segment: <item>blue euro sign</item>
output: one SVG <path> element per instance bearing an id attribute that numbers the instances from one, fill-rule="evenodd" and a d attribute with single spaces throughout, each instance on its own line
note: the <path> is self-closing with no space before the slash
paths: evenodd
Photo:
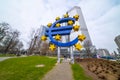
<path id="1" fill-rule="evenodd" d="M 64 26 L 58 27 L 57 29 L 56 24 L 58 23 L 62 23 L 70 21 L 68 20 L 73 20 L 71 21 L 75 22 L 75 19 L 73 18 L 68 17 L 70 18 L 62 18 L 59 20 L 58 20 L 52 24 L 52 26 L 48 29 L 46 31 L 45 35 L 49 37 L 51 41 L 51 43 L 52 43 L 60 47 L 68 47 L 73 45 L 77 43 L 78 42 L 78 38 L 76 38 L 72 41 L 65 43 L 59 42 L 52 37 L 58 34 L 61 35 L 70 35 L 70 33 L 73 27 L 72 25 Z"/>

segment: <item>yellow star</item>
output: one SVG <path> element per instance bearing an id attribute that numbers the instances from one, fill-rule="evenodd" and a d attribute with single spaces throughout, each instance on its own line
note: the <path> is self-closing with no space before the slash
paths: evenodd
<path id="1" fill-rule="evenodd" d="M 61 26 L 59 22 L 58 24 L 57 22 L 56 27 L 60 27 Z"/>
<path id="2" fill-rule="evenodd" d="M 79 43 L 78 43 L 74 45 L 77 50 L 81 50 L 81 48 L 83 48 L 81 44 Z"/>
<path id="3" fill-rule="evenodd" d="M 54 44 L 50 44 L 49 50 L 50 49 L 52 51 L 53 51 L 57 48 L 56 47 Z"/>
<path id="4" fill-rule="evenodd" d="M 42 36 L 41 39 L 42 41 L 46 41 L 47 39 L 47 37 L 46 36 Z"/>
<path id="5" fill-rule="evenodd" d="M 56 19 L 56 21 L 61 19 L 59 18 L 61 17 L 56 17 L 55 21 Z"/>
<path id="6" fill-rule="evenodd" d="M 78 35 L 78 39 L 81 41 L 85 40 L 86 38 L 86 37 L 83 33 L 82 35 Z"/>
<path id="7" fill-rule="evenodd" d="M 66 14 L 65 13 L 64 18 L 68 18 L 69 16 L 70 15 Z"/>
<path id="8" fill-rule="evenodd" d="M 72 17 L 75 18 L 77 21 L 79 19 L 79 15 L 77 14 L 74 16 Z"/>
<path id="9" fill-rule="evenodd" d="M 73 25 L 74 22 L 71 20 L 69 22 L 68 20 L 68 25 Z"/>
<path id="10" fill-rule="evenodd" d="M 52 26 L 52 23 L 48 23 L 47 26 L 50 27 Z"/>
<path id="11" fill-rule="evenodd" d="M 73 26 L 74 31 L 78 31 L 80 27 L 79 25 L 74 25 L 76 26 Z"/>
<path id="12" fill-rule="evenodd" d="M 60 40 L 61 38 L 61 37 L 58 33 L 55 37 L 56 40 Z"/>

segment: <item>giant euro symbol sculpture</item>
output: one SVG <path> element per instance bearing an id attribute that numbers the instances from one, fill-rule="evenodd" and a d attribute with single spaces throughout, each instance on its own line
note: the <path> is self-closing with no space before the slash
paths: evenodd
<path id="1" fill-rule="evenodd" d="M 46 31 L 44 36 L 40 37 L 42 38 L 40 39 L 44 41 L 48 39 L 46 38 L 49 37 L 51 43 L 49 49 L 50 47 L 50 50 L 54 51 L 56 47 L 55 45 L 59 46 L 60 47 L 66 47 L 73 46 L 74 45 L 77 50 L 81 50 L 82 46 L 79 42 L 78 44 L 78 41 L 82 41 L 81 42 L 86 38 L 84 34 L 77 35 L 79 36 L 77 37 L 72 41 L 65 43 L 60 42 L 61 38 L 61 36 L 68 35 L 70 35 L 72 28 L 74 31 L 78 31 L 80 27 L 79 25 L 74 25 L 75 22 L 79 19 L 79 15 L 76 15 L 72 17 L 74 18 L 70 17 L 68 16 L 70 15 L 66 14 L 65 13 L 64 18 L 56 17 L 56 21 L 52 24 L 53 23 L 49 23 L 47 26 L 49 27 Z M 68 24 L 65 26 L 61 26 L 62 23 Z M 54 37 L 56 38 L 53 38 Z"/>

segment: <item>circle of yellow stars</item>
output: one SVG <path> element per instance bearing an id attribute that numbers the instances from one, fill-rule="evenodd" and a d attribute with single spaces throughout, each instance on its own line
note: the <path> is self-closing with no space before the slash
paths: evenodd
<path id="1" fill-rule="evenodd" d="M 67 25 L 72 25 L 74 26 L 73 27 L 74 32 L 75 31 L 79 31 L 80 27 L 80 26 L 76 24 L 77 25 L 73 25 L 74 23 L 76 23 L 74 21 L 70 20 L 67 22 Z M 80 34 L 79 36 L 78 34 L 78 40 L 82 42 L 83 41 L 87 38 L 86 37 L 84 34 Z M 74 46 L 77 50 L 81 50 L 83 47 L 80 43 L 76 43 Z M 50 44 L 49 48 L 51 51 L 55 51 L 56 47 L 56 45 L 52 44 Z M 56 36 L 55 34 L 55 40 L 60 41 L 61 39 L 61 35 L 57 34 Z M 77 14 L 72 17 L 77 21 L 79 20 L 79 15 Z M 42 41 L 46 41 L 47 40 L 47 36 L 43 35 L 41 38 Z M 68 18 L 69 17 L 68 13 L 67 13 L 63 15 L 64 18 Z M 57 27 L 61 27 L 61 25 L 62 24 L 58 23 L 54 26 Z M 52 23 L 48 23 L 47 26 L 50 28 L 52 25 Z M 60 17 L 59 16 L 55 18 L 56 21 L 60 20 Z"/>

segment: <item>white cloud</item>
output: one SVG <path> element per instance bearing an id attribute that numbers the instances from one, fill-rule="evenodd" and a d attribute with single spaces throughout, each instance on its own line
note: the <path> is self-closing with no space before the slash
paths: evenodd
<path id="1" fill-rule="evenodd" d="M 28 37 L 32 28 L 36 28 L 40 27 L 41 24 L 46 25 L 47 25 L 48 22 L 52 22 L 54 21 L 56 16 L 61 16 L 70 8 L 68 7 L 73 7 L 70 5 L 73 5 L 78 4 L 74 1 L 60 0 L 61 1 L 53 0 L 3 0 L 5 1 L 0 1 L 0 14 L 1 12 L 0 17 L 0 22 L 4 21 L 10 23 L 10 24 L 13 28 L 18 29 L 21 33 L 21 39 L 22 39 L 24 43 L 29 40 L 29 37 Z"/>
<path id="2" fill-rule="evenodd" d="M 49 22 L 54 22 L 54 20 L 56 16 L 60 16 L 60 17 L 67 11 L 74 6 L 78 5 L 79 6 L 81 7 L 83 14 L 84 17 L 87 24 L 88 29 L 93 42 L 98 48 L 106 48 L 110 50 L 111 51 L 115 50 L 116 46 L 113 40 L 115 36 L 117 36 L 119 34 L 120 27 L 119 29 L 120 18 L 119 20 L 120 12 L 120 5 L 119 7 L 120 1 L 118 0 L 68 0 L 45 0 L 1 0 L 0 3 L 0 22 L 4 21 L 10 23 L 10 24 L 13 28 L 18 29 L 21 33 L 21 38 L 23 41 L 24 42 L 29 40 L 29 37 L 28 37 L 32 28 L 35 28 L 33 29 L 40 27 L 41 24 L 45 25 Z"/>
<path id="3" fill-rule="evenodd" d="M 118 5 L 119 2 L 120 4 L 120 1 L 116 0 L 112 1 L 114 0 L 82 0 L 78 5 L 80 6 L 84 14 L 83 14 L 85 17 L 86 21 L 90 21 L 93 20 L 91 21 L 95 20 L 100 17 L 106 13 L 108 12 L 106 11 L 108 11 L 114 6 Z"/>
<path id="4" fill-rule="evenodd" d="M 88 28 L 92 38 L 92 41 L 94 41 L 94 44 L 99 48 L 106 48 L 110 50 L 111 53 L 114 49 L 115 51 L 117 47 L 114 41 L 115 36 L 119 35 L 120 33 L 120 26 L 119 28 L 120 19 L 117 17 L 120 16 L 120 10 L 119 12 L 120 8 L 120 5 L 116 6 L 115 6 L 108 11 L 107 10 L 106 14 L 103 15 L 94 21 L 92 21 L 88 22 Z"/>

